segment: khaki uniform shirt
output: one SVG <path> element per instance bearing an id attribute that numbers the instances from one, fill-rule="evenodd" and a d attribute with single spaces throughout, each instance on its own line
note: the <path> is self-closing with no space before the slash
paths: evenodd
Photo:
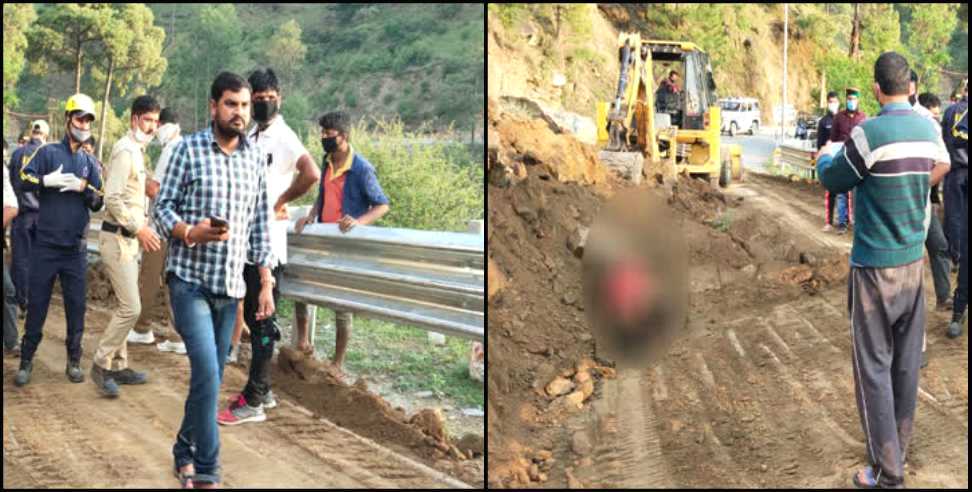
<path id="1" fill-rule="evenodd" d="M 145 193 L 146 170 L 143 147 L 133 140 L 131 133 L 128 133 L 114 144 L 105 174 L 105 198 L 106 220 L 119 226 L 134 234 L 145 225 L 147 218 L 147 197 Z M 138 251 L 138 240 L 126 238 L 116 233 L 111 233 L 120 240 L 123 256 L 133 257 Z"/>

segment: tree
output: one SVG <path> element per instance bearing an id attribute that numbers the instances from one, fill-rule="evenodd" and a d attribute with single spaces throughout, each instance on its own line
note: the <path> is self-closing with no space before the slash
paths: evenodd
<path id="1" fill-rule="evenodd" d="M 3 38 L 4 42 L 3 57 L 3 103 L 5 107 L 15 106 L 18 101 L 16 94 L 16 85 L 24 67 L 25 54 L 28 44 L 26 33 L 27 26 L 34 22 L 37 16 L 32 4 L 5 4 L 3 6 Z"/>
<path id="2" fill-rule="evenodd" d="M 27 35 L 29 44 L 32 48 L 27 52 L 33 73 L 42 75 L 48 72 L 51 63 L 66 71 L 75 70 L 75 93 L 81 92 L 81 81 L 83 69 L 83 60 L 87 49 L 102 39 L 112 15 L 112 7 L 107 4 L 58 4 L 43 8 L 37 21 Z"/>
<path id="3" fill-rule="evenodd" d="M 281 75 L 281 85 L 288 88 L 296 86 L 296 77 L 303 65 L 307 48 L 301 41 L 301 29 L 298 23 L 293 19 L 281 25 L 277 31 L 270 39 L 263 53 L 265 54 L 264 63 L 272 68 Z"/>
<path id="4" fill-rule="evenodd" d="M 905 43 L 911 56 L 909 61 L 919 76 L 922 88 L 929 89 L 938 85 L 940 75 L 939 70 L 950 65 L 949 43 L 958 21 L 958 4 L 941 4 L 908 4 L 899 6 L 903 11 L 901 18 L 905 18 L 903 31 Z"/>
<path id="5" fill-rule="evenodd" d="M 244 44 L 242 28 L 235 6 L 231 4 L 207 4 L 202 6 L 188 5 L 183 7 L 191 10 L 191 15 L 179 27 L 178 38 L 171 44 L 171 66 L 167 69 L 168 75 L 163 85 L 163 91 L 181 102 L 179 114 L 192 115 L 192 129 L 199 129 L 209 122 L 208 104 L 210 83 L 221 70 L 228 70 L 242 74 L 242 48 Z M 183 129 L 189 128 L 189 121 L 183 121 Z"/>
<path id="6" fill-rule="evenodd" d="M 860 51 L 860 31 L 861 27 L 860 14 L 861 3 L 854 3 L 854 15 L 852 23 L 851 39 L 850 46 L 849 57 L 855 60 L 859 59 Z"/>
<path id="7" fill-rule="evenodd" d="M 116 88 L 122 97 L 131 89 L 142 90 L 159 84 L 167 66 L 167 60 L 161 55 L 165 34 L 162 28 L 154 26 L 154 17 L 152 11 L 143 4 L 124 4 L 115 8 L 114 14 L 107 24 L 107 29 L 102 40 L 102 50 L 96 58 L 98 68 L 92 72 L 95 78 L 104 84 L 101 119 L 98 142 L 98 158 L 102 159 L 105 140 L 106 119 L 105 114 L 108 107 L 112 88 Z"/>

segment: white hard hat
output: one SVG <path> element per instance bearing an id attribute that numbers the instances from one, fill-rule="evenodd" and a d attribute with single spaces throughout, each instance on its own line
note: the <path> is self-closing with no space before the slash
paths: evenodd
<path id="1" fill-rule="evenodd" d="M 49 135 L 50 131 L 49 126 L 46 121 L 42 120 L 36 120 L 31 123 L 31 128 L 32 132 L 39 131 L 45 135 Z"/>

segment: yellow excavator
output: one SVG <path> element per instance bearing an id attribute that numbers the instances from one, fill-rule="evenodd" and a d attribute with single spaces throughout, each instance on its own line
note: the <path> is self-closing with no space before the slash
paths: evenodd
<path id="1" fill-rule="evenodd" d="M 637 33 L 620 33 L 618 40 L 620 72 L 614 101 L 597 103 L 598 142 L 604 146 L 603 151 L 614 153 L 640 152 L 646 161 L 666 163 L 675 172 L 706 179 L 726 188 L 734 178 L 738 180 L 742 178 L 741 154 L 740 145 L 733 144 L 723 147 L 720 142 L 720 108 L 717 102 L 715 84 L 708 55 L 695 44 L 688 42 L 645 40 Z M 655 80 L 665 80 L 674 67 L 685 83 L 676 91 L 662 89 Z"/>

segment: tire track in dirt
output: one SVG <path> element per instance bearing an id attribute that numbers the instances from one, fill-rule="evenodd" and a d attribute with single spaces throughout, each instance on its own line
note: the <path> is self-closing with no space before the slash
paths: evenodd
<path id="1" fill-rule="evenodd" d="M 111 401 L 100 396 L 90 379 L 91 356 L 102 332 L 98 327 L 107 325 L 109 312 L 88 308 L 82 367 L 87 379 L 79 385 L 68 382 L 64 373 L 64 314 L 60 299 L 53 299 L 43 340 L 34 359 L 33 377 L 29 385 L 20 389 L 11 384 L 20 359 L 4 358 L 4 486 L 67 487 L 71 488 L 104 487 L 174 488 L 179 484 L 172 475 L 171 447 L 183 415 L 183 405 L 188 390 L 189 364 L 185 356 L 159 353 L 154 346 L 129 345 L 129 358 L 132 368 L 149 372 L 149 384 L 123 387 L 120 397 Z M 466 486 L 461 482 L 353 434 L 278 396 L 281 405 L 269 411 L 267 423 L 220 429 L 224 487 L 277 487 L 284 486 L 357 488 L 442 487 Z M 244 384 L 245 374 L 226 368 L 220 407 Z"/>
<path id="2" fill-rule="evenodd" d="M 660 441 L 657 432 L 658 423 L 651 406 L 650 390 L 640 372 L 629 370 L 620 372 L 617 380 L 606 380 L 603 387 L 603 398 L 596 403 L 595 416 L 597 442 L 593 455 L 593 474 L 583 476 L 592 484 L 608 484 L 612 487 L 623 488 L 647 487 L 651 488 L 672 487 L 669 473 L 662 457 Z"/>

